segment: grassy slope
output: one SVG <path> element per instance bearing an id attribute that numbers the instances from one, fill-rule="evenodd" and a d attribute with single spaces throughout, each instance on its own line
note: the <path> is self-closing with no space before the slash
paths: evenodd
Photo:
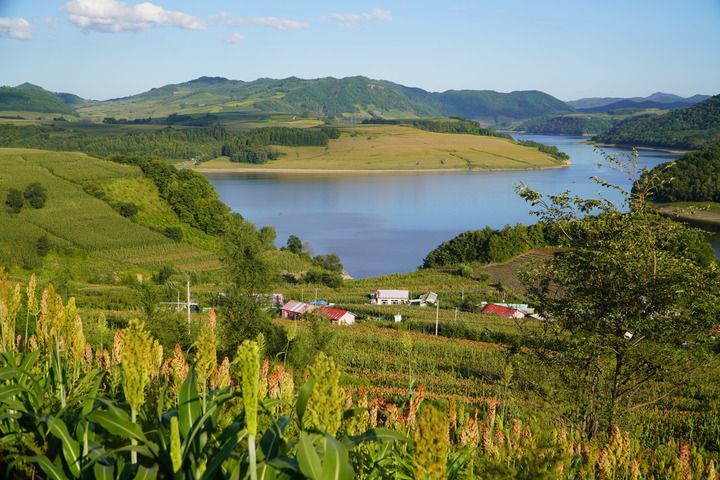
<path id="1" fill-rule="evenodd" d="M 670 216 L 700 227 L 708 228 L 715 231 L 720 231 L 720 203 L 714 202 L 674 202 L 670 203 L 660 203 L 654 204 L 655 208 L 662 214 Z"/>
<path id="2" fill-rule="evenodd" d="M 452 170 L 523 169 L 562 166 L 562 163 L 532 148 L 520 146 L 502 138 L 471 135 L 435 133 L 402 126 L 384 125 L 363 125 L 344 129 L 343 137 L 337 140 L 331 140 L 328 147 L 275 147 L 286 154 L 279 159 L 262 165 L 232 163 L 225 159 L 218 159 L 203 163 L 201 168 L 208 171 L 228 169 L 253 169 L 366 170 L 426 170 L 443 169 Z"/>
<path id="3" fill-rule="evenodd" d="M 129 268 L 156 269 L 159 265 L 174 264 L 181 269 L 216 268 L 218 264 L 215 255 L 186 243 L 179 244 L 141 224 L 161 216 L 166 224 L 173 224 L 174 212 L 159 207 L 162 201 L 158 198 L 150 199 L 154 192 L 147 184 L 139 169 L 75 153 L 60 153 L 26 149 L 0 149 L 0 190 L 3 200 L 8 188 L 24 189 L 30 182 L 39 182 L 47 189 L 48 197 L 45 207 L 36 211 L 27 204 L 18 215 L 9 215 L 4 208 L 0 211 L 0 263 L 38 266 L 35 251 L 35 243 L 40 236 L 47 235 L 55 248 L 64 258 L 58 261 L 53 255 L 45 262 L 74 265 L 77 276 L 88 278 L 111 270 L 122 271 Z M 116 212 L 108 203 L 85 192 L 83 186 L 89 183 L 107 187 L 110 197 L 118 185 L 122 185 L 124 193 L 149 197 L 140 203 L 139 223 L 135 223 Z"/>

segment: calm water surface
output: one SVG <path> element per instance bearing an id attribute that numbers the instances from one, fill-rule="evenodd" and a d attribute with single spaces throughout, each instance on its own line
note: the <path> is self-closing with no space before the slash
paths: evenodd
<path id="1" fill-rule="evenodd" d="M 419 266 L 427 253 L 441 243 L 466 230 L 483 228 L 486 224 L 496 229 L 507 224 L 535 222 L 536 218 L 529 214 L 529 206 L 514 193 L 514 186 L 521 183 L 547 194 L 558 193 L 565 190 L 584 196 L 595 196 L 601 191 L 614 200 L 619 196 L 593 183 L 590 177 L 596 175 L 617 184 L 629 186 L 630 182 L 619 173 L 596 165 L 603 159 L 579 137 L 531 135 L 516 135 L 516 138 L 525 138 L 556 146 L 571 157 L 572 165 L 568 168 L 555 170 L 502 172 L 460 172 L 405 174 L 299 175 L 275 174 L 208 174 L 209 178 L 226 204 L 259 227 L 269 225 L 277 230 L 279 245 L 283 245 L 290 234 L 298 235 L 304 242 L 309 242 L 314 254 L 337 253 L 348 271 L 354 277 L 373 276 L 397 272 L 409 272 Z M 642 165 L 650 167 L 674 159 L 677 155 L 653 151 L 642 151 L 640 159 Z M 621 149 L 606 149 L 610 153 L 623 153 Z M 720 252 L 720 243 L 713 246 Z"/>

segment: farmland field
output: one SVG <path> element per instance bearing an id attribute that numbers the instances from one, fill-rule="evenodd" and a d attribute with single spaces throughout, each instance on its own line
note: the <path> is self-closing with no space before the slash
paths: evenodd
<path id="1" fill-rule="evenodd" d="M 4 199 L 8 189 L 13 188 L 23 191 L 29 183 L 38 182 L 47 190 L 47 202 L 38 210 L 26 204 L 18 214 L 9 214 L 4 207 L 0 212 L 0 263 L 38 268 L 42 260 L 35 251 L 39 237 L 47 236 L 52 250 L 46 261 L 60 255 L 88 275 L 96 271 L 122 269 L 130 267 L 153 268 L 173 261 L 178 267 L 195 268 L 200 267 L 212 269 L 219 266 L 216 256 L 208 251 L 186 243 L 176 243 L 155 229 L 182 224 L 176 216 L 158 196 L 157 190 L 144 179 L 139 168 L 103 160 L 77 153 L 61 153 L 27 149 L 0 149 L 0 191 Z M 112 206 L 122 200 L 136 202 L 139 210 L 135 220 L 124 217 Z M 212 246 L 212 241 L 200 232 L 185 226 L 190 243 Z M 104 190 L 106 194 L 102 197 L 87 192 Z"/>
<path id="2" fill-rule="evenodd" d="M 504 138 L 474 135 L 436 133 L 403 126 L 373 125 L 360 125 L 343 129 L 341 138 L 331 141 L 327 147 L 273 147 L 284 154 L 281 158 L 262 165 L 238 164 L 223 158 L 212 160 L 202 164 L 198 171 L 209 172 L 229 171 L 298 170 L 318 171 L 337 170 L 357 170 L 361 171 L 384 170 L 477 170 L 555 168 L 566 165 L 533 148 L 517 145 Z"/>

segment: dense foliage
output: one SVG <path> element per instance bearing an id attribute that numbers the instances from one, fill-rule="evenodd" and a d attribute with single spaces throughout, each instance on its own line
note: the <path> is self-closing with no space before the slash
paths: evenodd
<path id="1" fill-rule="evenodd" d="M 226 154 L 235 162 L 260 163 L 277 158 L 278 154 L 271 149 L 269 145 L 306 146 L 326 146 L 330 139 L 340 138 L 339 129 L 331 127 L 305 129 L 280 127 L 265 127 L 232 134 L 220 126 L 199 128 L 169 127 L 152 129 L 116 130 L 117 127 L 82 124 L 56 124 L 50 125 L 32 125 L 28 126 L 0 125 L 0 146 L 26 147 L 68 151 L 78 151 L 103 156 L 119 155 L 123 156 L 176 158 L 204 160 Z"/>
<path id="2" fill-rule="evenodd" d="M 437 133 L 471 134 L 476 135 L 491 136 L 503 138 L 511 138 L 509 134 L 499 133 L 491 128 L 483 127 L 479 122 L 455 117 L 447 119 L 426 119 L 398 120 L 375 118 L 363 120 L 362 124 L 379 124 L 402 125 L 408 125 L 420 129 Z"/>
<path id="3" fill-rule="evenodd" d="M 482 230 L 467 231 L 450 240 L 444 242 L 428 254 L 424 260 L 423 267 L 428 268 L 472 262 L 488 263 L 493 262 L 502 262 L 536 247 L 556 245 L 561 241 L 558 230 L 541 223 L 528 226 L 518 224 L 514 226 L 506 226 L 498 231 L 488 227 Z"/>
<path id="4" fill-rule="evenodd" d="M 707 201 L 720 202 L 720 144 L 695 152 L 690 152 L 674 162 L 656 167 L 653 172 L 657 177 L 658 188 L 652 193 L 652 199 L 659 202 L 690 201 Z"/>
<path id="5" fill-rule="evenodd" d="M 603 133 L 612 127 L 614 123 L 609 117 L 567 115 L 569 116 L 542 117 L 528 120 L 517 127 L 517 131 L 522 131 L 533 134 L 572 135 L 578 136 L 592 134 L 599 134 Z"/>
<path id="6" fill-rule="evenodd" d="M 638 186 L 633 194 L 626 194 L 624 205 L 618 206 L 606 200 L 585 199 L 565 193 L 547 198 L 527 188 L 519 188 L 520 194 L 537 208 L 536 212 L 545 222 L 558 225 L 567 241 L 565 246 L 548 259 L 531 265 L 522 275 L 532 302 L 552 321 L 541 331 L 531 333 L 547 343 L 535 353 L 560 374 L 557 387 L 576 401 L 575 421 L 590 437 L 603 430 L 609 432 L 633 410 L 659 402 L 686 381 L 687 371 L 700 367 L 712 353 L 712 341 L 707 337 L 720 315 L 720 269 L 701 232 L 657 214 L 645 203 L 652 184 L 646 183 Z M 610 156 L 610 161 L 634 177 L 638 162 L 633 156 L 626 162 Z"/>
<path id="7" fill-rule="evenodd" d="M 230 212 L 229 208 L 220 201 L 215 190 L 206 178 L 188 169 L 179 170 L 161 160 L 149 158 L 125 157 L 115 157 L 114 161 L 138 166 L 156 185 L 162 198 L 166 200 L 173 210 L 182 221 L 199 229 L 208 234 L 220 234 L 225 231 Z"/>
<path id="8" fill-rule="evenodd" d="M 516 143 L 526 146 L 538 149 L 540 151 L 547 154 L 556 159 L 565 162 L 569 161 L 570 159 L 569 155 L 561 151 L 557 147 L 546 145 L 541 143 L 528 140 L 517 140 Z"/>
<path id="9" fill-rule="evenodd" d="M 0 87 L 0 111 L 24 111 L 73 114 L 75 110 L 66 103 L 60 95 L 52 93 L 41 88 L 30 84 L 24 84 L 17 87 Z"/>
<path id="10" fill-rule="evenodd" d="M 661 115 L 644 116 L 634 117 L 621 122 L 605 133 L 596 137 L 597 141 L 605 143 L 638 146 L 679 148 L 684 149 L 695 149 L 714 144 L 720 143 L 720 94 L 691 107 L 677 110 Z"/>

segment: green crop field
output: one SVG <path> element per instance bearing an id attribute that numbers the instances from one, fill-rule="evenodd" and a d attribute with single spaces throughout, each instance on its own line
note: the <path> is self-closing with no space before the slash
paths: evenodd
<path id="1" fill-rule="evenodd" d="M 77 270 L 79 277 L 89 277 L 97 273 L 132 268 L 155 268 L 159 265 L 174 264 L 180 268 L 215 268 L 219 266 L 216 256 L 207 250 L 215 244 L 208 236 L 185 225 L 181 227 L 189 244 L 174 242 L 156 230 L 169 226 L 182 226 L 174 213 L 159 197 L 156 188 L 143 177 L 139 168 L 123 165 L 77 153 L 61 153 L 27 149 L 0 149 L 0 194 L 4 200 L 10 187 L 23 191 L 31 182 L 38 182 L 47 190 L 47 201 L 42 208 L 36 209 L 26 204 L 18 214 L 10 214 L 4 207 L 0 211 L 0 263 L 34 268 L 42 267 L 42 260 L 36 252 L 36 243 L 40 237 L 47 236 L 52 251 L 45 259 L 45 263 L 70 263 Z M 120 202 L 133 202 L 139 207 L 135 222 L 119 214 L 112 206 Z M 92 195 L 88 191 L 103 192 L 104 196 Z M 203 250 L 194 245 L 208 247 Z"/>
<path id="2" fill-rule="evenodd" d="M 202 163 L 201 171 L 217 171 L 239 169 L 248 171 L 257 170 L 314 170 L 318 171 L 337 170 L 469 170 L 518 169 L 557 167 L 565 164 L 533 148 L 517 145 L 506 139 L 486 136 L 457 134 L 435 133 L 408 127 L 391 125 L 364 125 L 344 128 L 340 139 L 330 141 L 328 147 L 273 147 L 285 154 L 280 159 L 261 165 L 237 164 L 222 158 Z"/>

